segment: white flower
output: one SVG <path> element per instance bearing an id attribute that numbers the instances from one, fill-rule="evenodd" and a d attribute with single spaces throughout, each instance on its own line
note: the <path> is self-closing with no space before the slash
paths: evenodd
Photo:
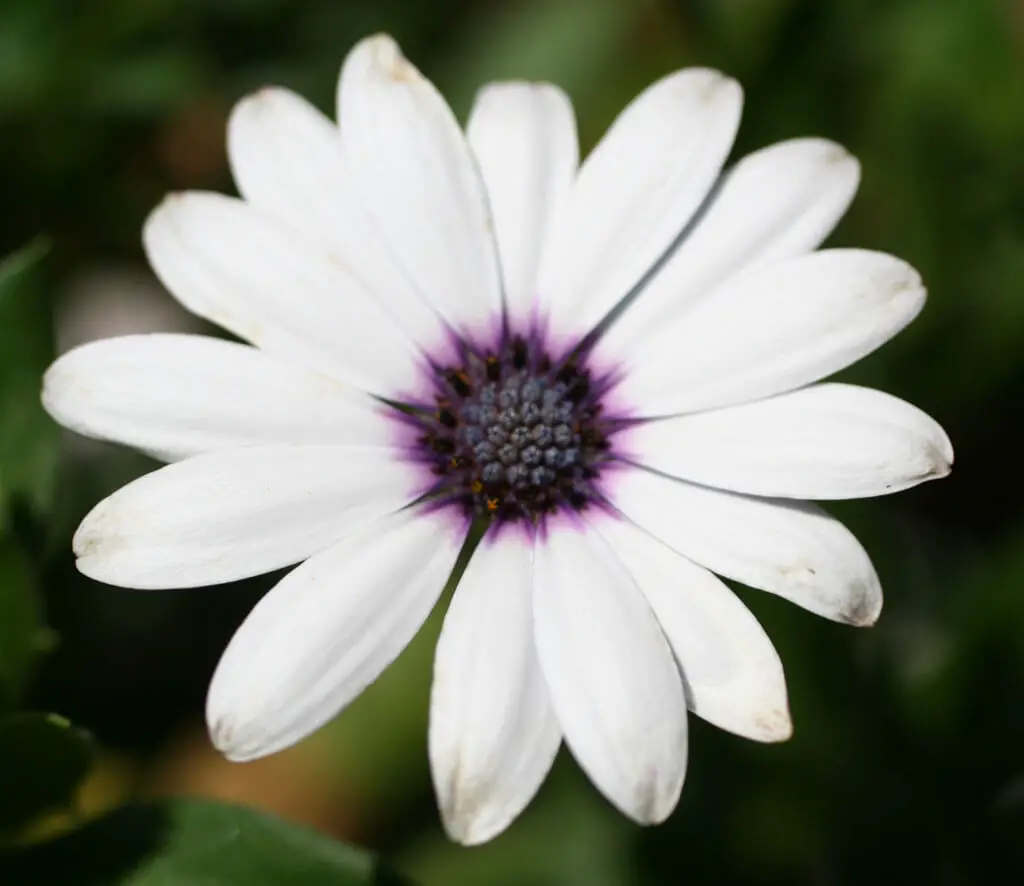
<path id="1" fill-rule="evenodd" d="M 818 381 L 868 354 L 906 326 L 922 308 L 926 294 L 914 269 L 892 256 L 855 249 L 814 251 L 843 214 L 859 181 L 858 163 L 838 146 L 815 138 L 784 142 L 747 156 L 722 175 L 740 117 L 741 88 L 715 71 L 689 68 L 660 80 L 632 102 L 579 170 L 574 116 L 566 95 L 549 85 L 506 82 L 482 90 L 464 135 L 443 99 L 384 35 L 355 47 L 340 76 L 338 128 L 293 93 L 269 88 L 239 103 L 230 120 L 227 148 L 242 200 L 203 192 L 171 196 L 148 218 L 143 241 L 158 276 L 185 306 L 255 346 L 187 335 L 131 336 L 87 345 L 59 359 L 45 377 L 44 403 L 62 424 L 88 435 L 125 443 L 174 462 L 118 491 L 87 515 L 73 542 L 80 570 L 97 580 L 138 589 L 211 585 L 301 563 L 259 603 L 233 638 L 212 680 L 207 711 L 213 742 L 232 760 L 248 760 L 290 746 L 331 719 L 399 654 L 435 605 L 471 528 L 485 528 L 447 612 L 435 660 L 429 740 L 434 783 L 447 830 L 462 843 L 482 842 L 502 831 L 533 797 L 562 740 L 610 802 L 641 823 L 661 822 L 678 802 L 687 759 L 687 710 L 729 731 L 763 742 L 786 739 L 791 730 L 782 666 L 761 626 L 716 574 L 781 596 L 828 618 L 864 626 L 877 619 L 882 592 L 866 552 L 840 523 L 803 499 L 841 499 L 886 494 L 948 473 L 953 451 L 941 427 L 915 407 L 875 390 Z"/>

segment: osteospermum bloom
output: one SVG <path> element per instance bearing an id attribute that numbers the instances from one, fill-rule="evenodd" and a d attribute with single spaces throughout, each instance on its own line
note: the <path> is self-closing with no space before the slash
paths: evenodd
<path id="1" fill-rule="evenodd" d="M 571 103 L 552 85 L 504 82 L 481 91 L 464 134 L 444 100 L 384 35 L 359 43 L 341 71 L 337 127 L 292 92 L 268 88 L 239 103 L 229 121 L 228 152 L 241 199 L 201 192 L 170 196 L 146 221 L 143 241 L 155 272 L 182 304 L 251 344 L 187 335 L 132 336 L 87 345 L 59 359 L 45 377 L 44 403 L 57 420 L 83 434 L 128 444 L 173 463 L 114 492 L 86 517 L 73 541 L 81 571 L 100 581 L 138 589 L 212 585 L 300 563 L 260 601 L 233 637 L 213 677 L 206 708 L 212 740 L 231 760 L 249 760 L 292 745 L 332 718 L 399 654 L 429 615 L 462 553 L 469 558 L 444 620 L 434 663 L 428 750 L 439 806 L 449 834 L 466 843 L 485 841 L 506 827 L 535 794 L 563 740 L 604 796 L 639 823 L 664 820 L 679 800 L 687 759 L 687 711 L 747 739 L 777 742 L 792 732 L 782 666 L 763 628 L 716 574 L 780 596 L 827 618 L 866 626 L 880 613 L 881 587 L 866 552 L 841 524 L 807 500 L 865 497 L 896 491 L 948 473 L 953 455 L 944 431 L 921 410 L 876 390 L 819 381 L 871 352 L 914 319 L 926 297 L 917 272 L 895 257 L 862 250 L 816 250 L 845 210 L 858 184 L 859 164 L 836 144 L 815 138 L 783 142 L 745 157 L 722 174 L 741 115 L 741 88 L 715 70 L 685 69 L 648 87 L 621 115 L 581 167 Z"/>

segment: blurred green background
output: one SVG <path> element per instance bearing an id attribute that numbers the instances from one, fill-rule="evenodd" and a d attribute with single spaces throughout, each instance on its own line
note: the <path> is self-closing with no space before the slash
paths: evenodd
<path id="1" fill-rule="evenodd" d="M 57 742 L 82 738 L 59 722 L 0 721 L 0 827 L 17 822 L 16 837 L 41 837 L 130 800 L 189 794 L 238 800 L 378 851 L 413 881 L 428 886 L 646 886 L 650 884 L 1024 884 L 1024 481 L 1015 457 L 1024 449 L 1024 2 L 1014 0 L 541 0 L 0 0 L 0 256 L 45 235 L 51 245 L 37 272 L 19 276 L 0 300 L 0 705 L 58 712 L 96 737 L 90 770 L 87 752 L 53 750 L 55 785 L 25 788 L 25 774 L 43 758 L 46 728 Z M 126 451 L 61 437 L 38 408 L 38 377 L 56 348 L 127 331 L 203 328 L 175 307 L 144 266 L 139 239 L 142 219 L 168 189 L 231 189 L 224 153 L 224 119 L 234 101 L 268 82 L 291 86 L 330 112 L 339 63 L 354 40 L 387 29 L 464 116 L 477 86 L 495 77 L 550 79 L 566 88 L 576 104 L 584 147 L 590 147 L 624 103 L 653 79 L 680 66 L 720 67 L 744 83 L 747 109 L 734 156 L 776 140 L 815 133 L 842 142 L 863 161 L 859 198 L 831 242 L 891 251 L 918 266 L 930 288 L 930 304 L 910 329 L 844 377 L 908 398 L 943 422 L 958 449 L 952 478 L 893 497 L 835 507 L 871 552 L 888 594 L 879 626 L 863 631 L 824 622 L 769 596 L 740 590 L 776 642 L 786 667 L 796 732 L 785 746 L 757 746 L 692 720 L 691 765 L 681 804 L 667 825 L 643 831 L 611 811 L 564 752 L 538 799 L 506 834 L 483 849 L 464 850 L 445 842 L 433 804 L 426 759 L 426 714 L 435 619 L 394 667 L 334 724 L 297 749 L 246 767 L 223 763 L 207 745 L 201 718 L 206 684 L 227 637 L 274 577 L 219 589 L 141 594 L 93 584 L 75 573 L 70 534 L 91 504 L 151 464 Z M 73 812 L 6 819 L 4 789 L 15 775 L 43 812 L 73 794 Z M 37 874 L 35 882 L 114 884 L 129 881 L 91 872 L 88 859 L 69 874 Z M 133 851 L 120 836 L 92 854 Z M 337 882 L 311 870 L 300 878 L 265 882 Z M 206 882 L 193 878 L 144 880 L 165 885 Z"/>

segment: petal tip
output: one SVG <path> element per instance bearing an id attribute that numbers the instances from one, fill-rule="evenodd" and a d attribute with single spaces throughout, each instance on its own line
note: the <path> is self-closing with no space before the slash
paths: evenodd
<path id="1" fill-rule="evenodd" d="M 246 95 L 233 106 L 228 119 L 228 134 L 229 140 L 240 123 L 252 119 L 259 119 L 274 111 L 279 105 L 283 97 L 287 94 L 287 90 L 274 85 L 266 85 Z"/>
<path id="2" fill-rule="evenodd" d="M 830 139 L 817 137 L 807 139 L 804 143 L 817 153 L 819 161 L 825 166 L 846 166 L 852 164 L 859 169 L 860 164 L 856 157 L 843 145 Z"/>
<path id="3" fill-rule="evenodd" d="M 143 244 L 150 249 L 157 238 L 166 233 L 171 215 L 183 211 L 188 205 L 188 192 L 169 192 L 162 199 L 149 213 L 144 221 L 142 231 Z"/>
<path id="4" fill-rule="evenodd" d="M 871 627 L 877 622 L 882 610 L 883 600 L 880 589 L 876 586 L 862 588 L 861 593 L 853 594 L 849 607 L 840 614 L 840 620 L 855 627 Z"/>
<path id="5" fill-rule="evenodd" d="M 231 762 L 247 762 L 265 756 L 277 748 L 268 746 L 265 731 L 259 727 L 258 721 L 252 715 L 252 710 L 246 711 L 246 705 L 239 705 L 237 692 L 243 687 L 235 685 L 232 699 L 227 692 L 228 686 L 222 674 L 218 669 L 211 682 L 206 701 L 206 718 L 209 737 L 213 747 Z"/>
<path id="6" fill-rule="evenodd" d="M 823 140 L 822 165 L 830 174 L 838 187 L 842 189 L 843 193 L 848 195 L 845 199 L 850 202 L 860 183 L 862 175 L 862 168 L 859 159 L 844 146 L 836 142 L 828 140 Z"/>
<path id="7" fill-rule="evenodd" d="M 704 84 L 701 96 L 703 103 L 707 106 L 717 105 L 730 119 L 734 120 L 734 125 L 738 127 L 740 115 L 744 99 L 743 88 L 738 81 L 717 71 L 711 71 L 716 76 L 710 79 Z"/>
<path id="8" fill-rule="evenodd" d="M 885 280 L 894 298 L 907 293 L 915 293 L 919 291 L 923 300 L 925 291 L 921 274 L 912 265 L 898 258 L 891 257 L 892 263 Z"/>
<path id="9" fill-rule="evenodd" d="M 467 815 L 461 807 L 455 804 L 450 804 L 441 808 L 442 823 L 447 836 L 454 842 L 467 847 L 478 846 L 488 842 L 496 837 L 506 828 L 502 825 L 497 826 L 492 822 L 481 816 Z"/>
<path id="10" fill-rule="evenodd" d="M 638 823 L 645 826 L 651 826 L 664 823 L 675 809 L 678 804 L 682 788 L 683 778 L 681 774 L 669 785 L 660 784 L 654 777 L 647 782 L 635 796 L 635 804 L 630 813 L 631 817 Z"/>
<path id="11" fill-rule="evenodd" d="M 91 552 L 86 548 L 80 553 L 77 545 L 73 545 L 73 550 L 76 556 L 75 565 L 77 571 L 86 577 L 97 581 L 102 580 L 98 577 L 95 565 L 95 557 L 91 556 Z"/>
<path id="12" fill-rule="evenodd" d="M 62 358 L 57 358 L 45 371 L 41 380 L 40 391 L 40 401 L 45 411 L 59 424 L 64 424 L 60 417 L 62 412 L 61 406 L 68 388 L 73 386 L 73 374 L 66 371 L 67 365 Z"/>
<path id="13" fill-rule="evenodd" d="M 263 755 L 259 750 L 254 750 L 250 741 L 246 741 L 242 731 L 236 728 L 235 721 L 231 718 L 224 716 L 209 720 L 208 729 L 211 742 L 216 750 L 220 752 L 227 760 L 238 763 L 247 762 L 258 758 Z"/>
<path id="14" fill-rule="evenodd" d="M 628 789 L 628 793 L 617 798 L 609 794 L 605 794 L 620 810 L 637 823 L 644 826 L 651 826 L 663 823 L 673 812 L 679 803 L 685 779 L 687 754 L 683 752 L 671 760 L 666 759 L 659 765 L 648 765 L 643 772 L 636 772 L 636 780 Z"/>
<path id="15" fill-rule="evenodd" d="M 743 90 L 739 82 L 716 69 L 701 67 L 682 68 L 648 87 L 648 92 L 657 91 L 663 98 L 673 102 L 683 101 L 691 108 L 712 108 L 731 109 L 730 116 L 735 115 L 738 123 L 738 118 L 743 99 Z"/>
<path id="16" fill-rule="evenodd" d="M 955 455 L 952 443 L 948 436 L 943 431 L 940 438 L 931 448 L 930 459 L 933 469 L 929 479 L 942 479 L 951 473 L 955 459 Z"/>
<path id="17" fill-rule="evenodd" d="M 784 705 L 764 711 L 755 718 L 754 725 L 757 732 L 757 740 L 767 743 L 779 743 L 789 740 L 793 734 L 793 725 L 788 705 Z"/>
<path id="18" fill-rule="evenodd" d="M 452 841 L 467 846 L 479 845 L 489 841 L 505 830 L 514 818 L 516 810 L 503 808 L 501 801 L 487 786 L 486 780 L 468 771 L 457 753 L 454 758 L 443 761 L 439 758 L 432 760 L 431 770 L 434 775 L 435 792 L 439 812 L 445 832 Z"/>
<path id="19" fill-rule="evenodd" d="M 694 89 L 700 97 L 710 100 L 721 90 L 734 91 L 740 87 L 738 82 L 721 71 L 714 68 L 696 67 L 681 70 L 679 80 L 686 84 L 689 88 Z"/>
<path id="20" fill-rule="evenodd" d="M 743 87 L 737 80 L 723 75 L 721 83 L 717 86 L 716 91 L 723 93 L 726 98 L 733 104 L 738 106 L 743 104 L 744 96 Z"/>
<path id="21" fill-rule="evenodd" d="M 383 51 L 396 51 L 400 52 L 397 41 L 389 32 L 384 31 L 380 31 L 363 39 L 359 45 L 371 48 L 379 47 Z"/>
<path id="22" fill-rule="evenodd" d="M 386 33 L 379 33 L 366 39 L 358 49 L 362 49 L 368 54 L 370 66 L 389 80 L 398 83 L 407 82 L 411 83 L 418 82 L 421 78 L 419 71 L 404 55 L 396 40 L 390 35 Z"/>
<path id="23" fill-rule="evenodd" d="M 492 101 L 504 99 L 518 99 L 549 100 L 559 102 L 571 107 L 571 102 L 566 92 L 555 84 L 546 81 L 534 80 L 502 80 L 485 83 L 477 92 L 474 100 L 476 105 L 482 105 Z"/>
<path id="24" fill-rule="evenodd" d="M 166 194 L 150 215 L 152 215 L 159 211 L 180 206 L 188 200 L 189 195 L 189 191 L 171 191 Z"/>
<path id="25" fill-rule="evenodd" d="M 96 556 L 103 545 L 103 533 L 96 528 L 96 522 L 103 520 L 102 513 L 97 511 L 98 506 L 85 517 L 72 537 L 72 551 L 76 558 L 78 564 Z M 84 571 L 79 564 L 80 571 Z"/>

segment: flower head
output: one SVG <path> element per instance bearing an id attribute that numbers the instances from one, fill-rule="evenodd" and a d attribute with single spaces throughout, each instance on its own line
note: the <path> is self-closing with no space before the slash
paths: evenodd
<path id="1" fill-rule="evenodd" d="M 919 409 L 876 390 L 819 381 L 871 352 L 915 318 L 926 296 L 916 271 L 892 256 L 860 250 L 815 251 L 844 212 L 858 184 L 859 166 L 841 147 L 816 138 L 785 142 L 747 156 L 722 173 L 741 116 L 739 85 L 713 70 L 685 69 L 652 85 L 627 108 L 580 167 L 572 105 L 558 88 L 541 84 L 499 83 L 481 91 L 464 134 L 443 99 L 384 35 L 360 42 L 343 65 L 337 127 L 293 93 L 269 88 L 239 103 L 230 120 L 227 147 L 241 198 L 194 192 L 170 197 L 147 220 L 143 241 L 156 274 L 186 307 L 250 343 L 180 335 L 131 336 L 87 345 L 59 359 L 45 376 L 44 401 L 57 420 L 83 434 L 123 442 L 172 462 L 113 494 L 87 515 L 73 541 L 80 570 L 98 580 L 137 589 L 211 585 L 300 564 L 258 603 L 231 641 L 212 680 L 206 711 L 214 743 L 232 760 L 252 759 L 291 745 L 330 720 L 400 653 L 433 608 L 462 550 L 469 558 L 445 617 L 434 665 L 429 742 L 435 787 L 446 828 L 460 842 L 481 842 L 502 831 L 533 797 L 563 740 L 608 800 L 641 823 L 664 820 L 679 800 L 687 759 L 687 710 L 725 729 L 762 742 L 786 739 L 792 731 L 781 662 L 758 622 L 716 574 L 776 594 L 830 619 L 870 625 L 882 607 L 879 581 L 864 550 L 840 523 L 806 500 L 875 496 L 947 474 L 953 453 L 943 430 Z"/>

